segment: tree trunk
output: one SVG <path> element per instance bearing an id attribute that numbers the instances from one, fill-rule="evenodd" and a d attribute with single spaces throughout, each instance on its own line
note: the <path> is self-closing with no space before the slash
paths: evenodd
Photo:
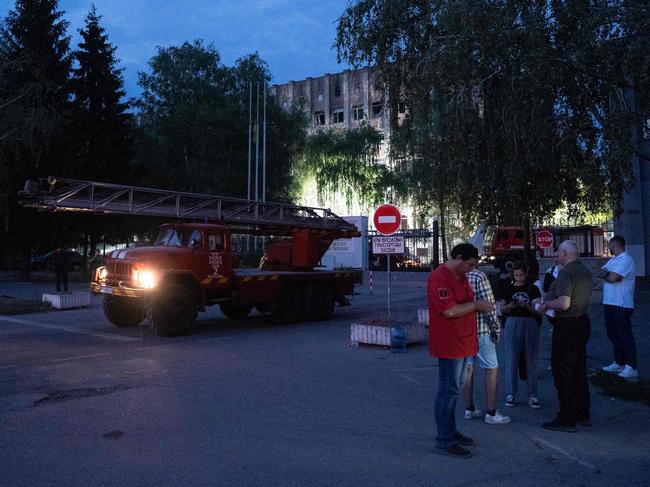
<path id="1" fill-rule="evenodd" d="M 445 210 L 443 200 L 441 199 L 439 204 L 440 220 L 440 232 L 442 244 L 442 258 L 444 262 L 448 260 L 447 251 L 446 231 Z"/>

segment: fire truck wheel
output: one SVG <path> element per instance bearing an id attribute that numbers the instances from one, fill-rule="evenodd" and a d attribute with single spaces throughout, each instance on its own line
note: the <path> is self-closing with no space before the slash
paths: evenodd
<path id="1" fill-rule="evenodd" d="M 182 284 L 178 283 L 170 283 L 160 290 L 151 302 L 149 316 L 152 328 L 157 335 L 168 337 L 183 335 L 190 331 L 195 321 L 197 313 L 197 307 L 190 289 Z"/>
<path id="2" fill-rule="evenodd" d="M 329 319 L 333 314 L 335 307 L 335 301 L 334 290 L 331 285 L 323 283 L 314 283 L 307 288 L 307 300 L 309 319 L 316 321 L 323 321 Z"/>
<path id="3" fill-rule="evenodd" d="M 287 284 L 282 290 L 278 299 L 274 304 L 273 310 L 271 313 L 271 320 L 276 324 L 286 324 L 299 322 L 306 319 L 307 315 L 305 286 L 294 284 Z"/>
<path id="4" fill-rule="evenodd" d="M 231 303 L 222 303 L 218 306 L 220 306 L 221 312 L 228 318 L 235 320 L 241 319 L 246 317 L 250 312 L 253 306 L 249 306 Z"/>
<path id="5" fill-rule="evenodd" d="M 145 317 L 144 307 L 141 300 L 125 297 L 105 295 L 103 301 L 103 308 L 106 318 L 114 325 L 118 327 L 134 327 L 141 323 Z"/>

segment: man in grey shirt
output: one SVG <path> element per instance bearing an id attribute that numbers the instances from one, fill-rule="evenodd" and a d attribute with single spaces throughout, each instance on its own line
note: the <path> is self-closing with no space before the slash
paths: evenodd
<path id="1" fill-rule="evenodd" d="M 576 432 L 576 422 L 586 426 L 591 425 L 589 386 L 586 371 L 586 347 L 590 334 L 590 324 L 588 310 L 593 284 L 592 274 L 579 260 L 579 247 L 575 241 L 569 240 L 562 242 L 558 249 L 558 263 L 563 266 L 556 281 L 551 285 L 548 301 L 543 302 L 540 311 L 554 310 L 555 314 L 551 321 L 553 326 L 551 362 L 552 371 L 560 407 L 557 417 L 551 421 L 542 424 L 545 429 L 557 431 Z"/>

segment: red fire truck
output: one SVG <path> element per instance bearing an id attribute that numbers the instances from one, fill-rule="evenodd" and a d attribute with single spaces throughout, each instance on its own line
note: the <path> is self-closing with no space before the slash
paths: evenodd
<path id="1" fill-rule="evenodd" d="M 18 197 L 22 205 L 52 211 L 83 211 L 174 218 L 176 222 L 162 225 L 156 242 L 152 246 L 115 250 L 108 258 L 105 266 L 98 268 L 91 284 L 91 292 L 103 296 L 103 309 L 110 322 L 119 327 L 134 327 L 146 320 L 160 336 L 174 336 L 186 333 L 193 327 L 197 313 L 208 306 L 218 304 L 225 316 L 235 319 L 244 318 L 254 308 L 281 324 L 307 320 L 325 320 L 331 317 L 336 305 L 346 306 L 355 286 L 352 272 L 333 272 L 314 269 L 334 239 L 360 236 L 356 227 L 326 209 L 255 201 L 120 185 L 50 177 L 45 181 L 28 181 Z M 234 233 L 285 237 L 284 241 L 267 246 L 261 268 L 237 269 L 231 237 Z"/>

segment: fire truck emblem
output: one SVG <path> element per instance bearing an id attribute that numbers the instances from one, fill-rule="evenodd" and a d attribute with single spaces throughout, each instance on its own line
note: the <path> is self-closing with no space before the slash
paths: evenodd
<path id="1" fill-rule="evenodd" d="M 222 277 L 222 269 L 223 265 L 222 256 L 218 253 L 209 253 L 209 264 L 212 270 L 212 277 L 217 278 Z"/>

